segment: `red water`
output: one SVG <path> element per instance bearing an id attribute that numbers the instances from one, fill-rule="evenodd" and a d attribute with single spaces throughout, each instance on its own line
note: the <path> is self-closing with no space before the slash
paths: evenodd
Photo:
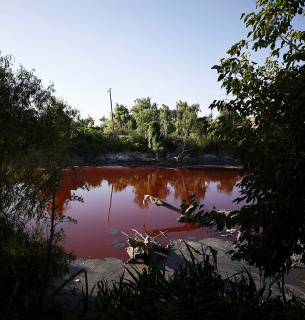
<path id="1" fill-rule="evenodd" d="M 125 237 L 120 231 L 134 237 L 133 228 L 143 234 L 155 235 L 162 231 L 166 231 L 166 238 L 162 236 L 156 239 L 164 245 L 168 245 L 170 239 L 178 239 L 182 237 L 187 240 L 203 239 L 210 235 L 204 228 L 198 228 L 190 223 L 180 223 L 176 221 L 180 214 L 163 207 L 157 207 L 150 203 L 143 202 L 144 195 L 149 194 L 164 200 L 179 208 L 183 200 L 196 193 L 199 202 L 210 210 L 215 206 L 217 210 L 221 209 L 232 210 L 242 207 L 232 202 L 239 194 L 239 190 L 236 184 L 241 179 L 237 171 L 174 169 L 108 167 L 85 167 L 85 172 L 79 174 L 79 179 L 88 184 L 90 191 L 77 188 L 77 184 L 71 180 L 67 179 L 64 188 L 69 191 L 64 191 L 56 198 L 57 204 L 63 204 L 60 211 L 78 221 L 78 224 L 67 223 L 60 225 L 65 228 L 66 237 L 65 248 L 69 251 L 73 250 L 79 258 L 103 258 L 112 257 L 127 260 L 128 256 L 125 249 L 116 247 L 125 244 Z M 84 202 L 66 201 L 70 194 L 69 188 L 77 195 L 82 197 Z"/>

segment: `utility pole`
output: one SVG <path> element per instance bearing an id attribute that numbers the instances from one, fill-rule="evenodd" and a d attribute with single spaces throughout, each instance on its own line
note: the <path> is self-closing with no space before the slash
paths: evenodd
<path id="1" fill-rule="evenodd" d="M 113 115 L 112 102 L 111 91 L 111 87 L 107 92 L 111 93 L 110 94 L 110 98 L 111 110 L 112 126 L 112 130 L 114 133 L 114 128 Z"/>

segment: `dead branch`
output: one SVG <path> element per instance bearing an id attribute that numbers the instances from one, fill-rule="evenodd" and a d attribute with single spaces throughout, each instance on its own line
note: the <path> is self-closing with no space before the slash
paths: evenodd
<path id="1" fill-rule="evenodd" d="M 179 222 L 183 222 L 187 221 L 188 222 L 193 221 L 193 218 L 191 217 L 187 217 L 184 213 L 183 215 L 183 210 L 176 207 L 160 199 L 150 195 L 144 195 L 144 199 L 143 202 L 146 201 L 148 201 L 152 203 L 157 206 L 163 206 L 169 209 L 179 213 L 181 215 L 178 219 Z M 191 211 L 192 206 L 188 206 L 190 207 L 184 212 L 187 213 L 190 209 Z"/>
<path id="2" fill-rule="evenodd" d="M 163 246 L 158 242 L 154 240 L 157 237 L 162 235 L 165 236 L 165 232 L 161 232 L 157 236 L 153 237 L 148 236 L 148 235 L 145 237 L 135 229 L 131 229 L 135 232 L 135 236 L 133 238 L 128 235 L 122 231 L 121 231 L 126 237 L 126 241 L 129 246 L 127 249 L 127 252 L 130 257 L 129 261 L 127 262 L 132 262 L 135 258 L 135 260 L 154 254 L 155 252 L 167 254 L 169 250 L 169 246 L 165 247 Z"/>

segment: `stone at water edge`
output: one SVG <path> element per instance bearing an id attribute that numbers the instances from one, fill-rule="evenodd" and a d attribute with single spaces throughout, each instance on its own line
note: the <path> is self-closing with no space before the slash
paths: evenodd
<path id="1" fill-rule="evenodd" d="M 107 243 L 110 245 L 116 248 L 123 248 L 127 247 L 127 244 L 122 241 L 123 240 L 118 239 L 116 240 L 111 240 Z"/>
<path id="2" fill-rule="evenodd" d="M 110 229 L 106 231 L 108 232 L 106 233 L 113 235 L 113 236 L 120 235 L 121 234 L 120 230 L 116 229 Z"/>

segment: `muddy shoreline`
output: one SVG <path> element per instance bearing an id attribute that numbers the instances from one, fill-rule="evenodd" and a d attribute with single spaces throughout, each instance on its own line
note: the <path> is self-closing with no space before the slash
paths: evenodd
<path id="1" fill-rule="evenodd" d="M 95 285 L 98 281 L 105 281 L 110 287 L 112 283 L 117 283 L 124 274 L 124 280 L 132 280 L 132 278 L 126 269 L 135 274 L 149 268 L 147 263 L 129 264 L 119 259 L 113 258 L 107 258 L 105 259 L 77 259 L 71 266 L 71 274 L 74 274 L 83 269 L 87 271 L 89 294 L 91 291 L 91 299 L 95 299 L 97 292 Z M 212 257 L 209 251 L 209 246 L 217 250 L 217 264 L 219 272 L 224 279 L 244 270 L 245 268 L 250 271 L 253 278 L 258 288 L 260 288 L 261 282 L 260 274 L 258 269 L 254 267 L 250 267 L 247 263 L 238 261 L 232 261 L 227 251 L 234 249 L 233 242 L 212 238 L 195 241 L 185 241 L 190 247 L 195 259 L 199 262 L 203 259 L 203 253 L 208 254 Z M 185 266 L 185 258 L 191 263 L 190 252 L 183 241 L 178 240 L 174 240 L 170 248 L 168 255 L 162 259 L 155 262 L 160 270 L 164 268 L 167 275 L 172 275 L 175 269 L 180 265 Z M 304 265 L 298 265 L 292 268 L 288 276 L 285 277 L 285 281 L 288 297 L 296 296 L 305 299 L 305 269 Z M 81 300 L 83 296 L 82 292 L 86 287 L 85 273 L 81 273 L 68 284 L 65 288 L 65 298 L 71 302 L 77 304 L 77 301 Z M 275 283 L 272 287 L 274 294 L 280 293 Z M 67 277 L 58 283 L 61 284 Z"/>
<path id="2" fill-rule="evenodd" d="M 130 167 L 153 168 L 172 168 L 216 170 L 241 170 L 244 166 L 231 157 L 226 155 L 217 156 L 210 154 L 206 154 L 194 157 L 188 157 L 180 159 L 176 159 L 175 157 L 169 157 L 158 160 L 155 159 L 152 154 L 135 152 L 121 152 L 117 153 L 110 153 L 100 157 L 93 161 L 85 161 L 82 166 L 111 166 Z"/>

